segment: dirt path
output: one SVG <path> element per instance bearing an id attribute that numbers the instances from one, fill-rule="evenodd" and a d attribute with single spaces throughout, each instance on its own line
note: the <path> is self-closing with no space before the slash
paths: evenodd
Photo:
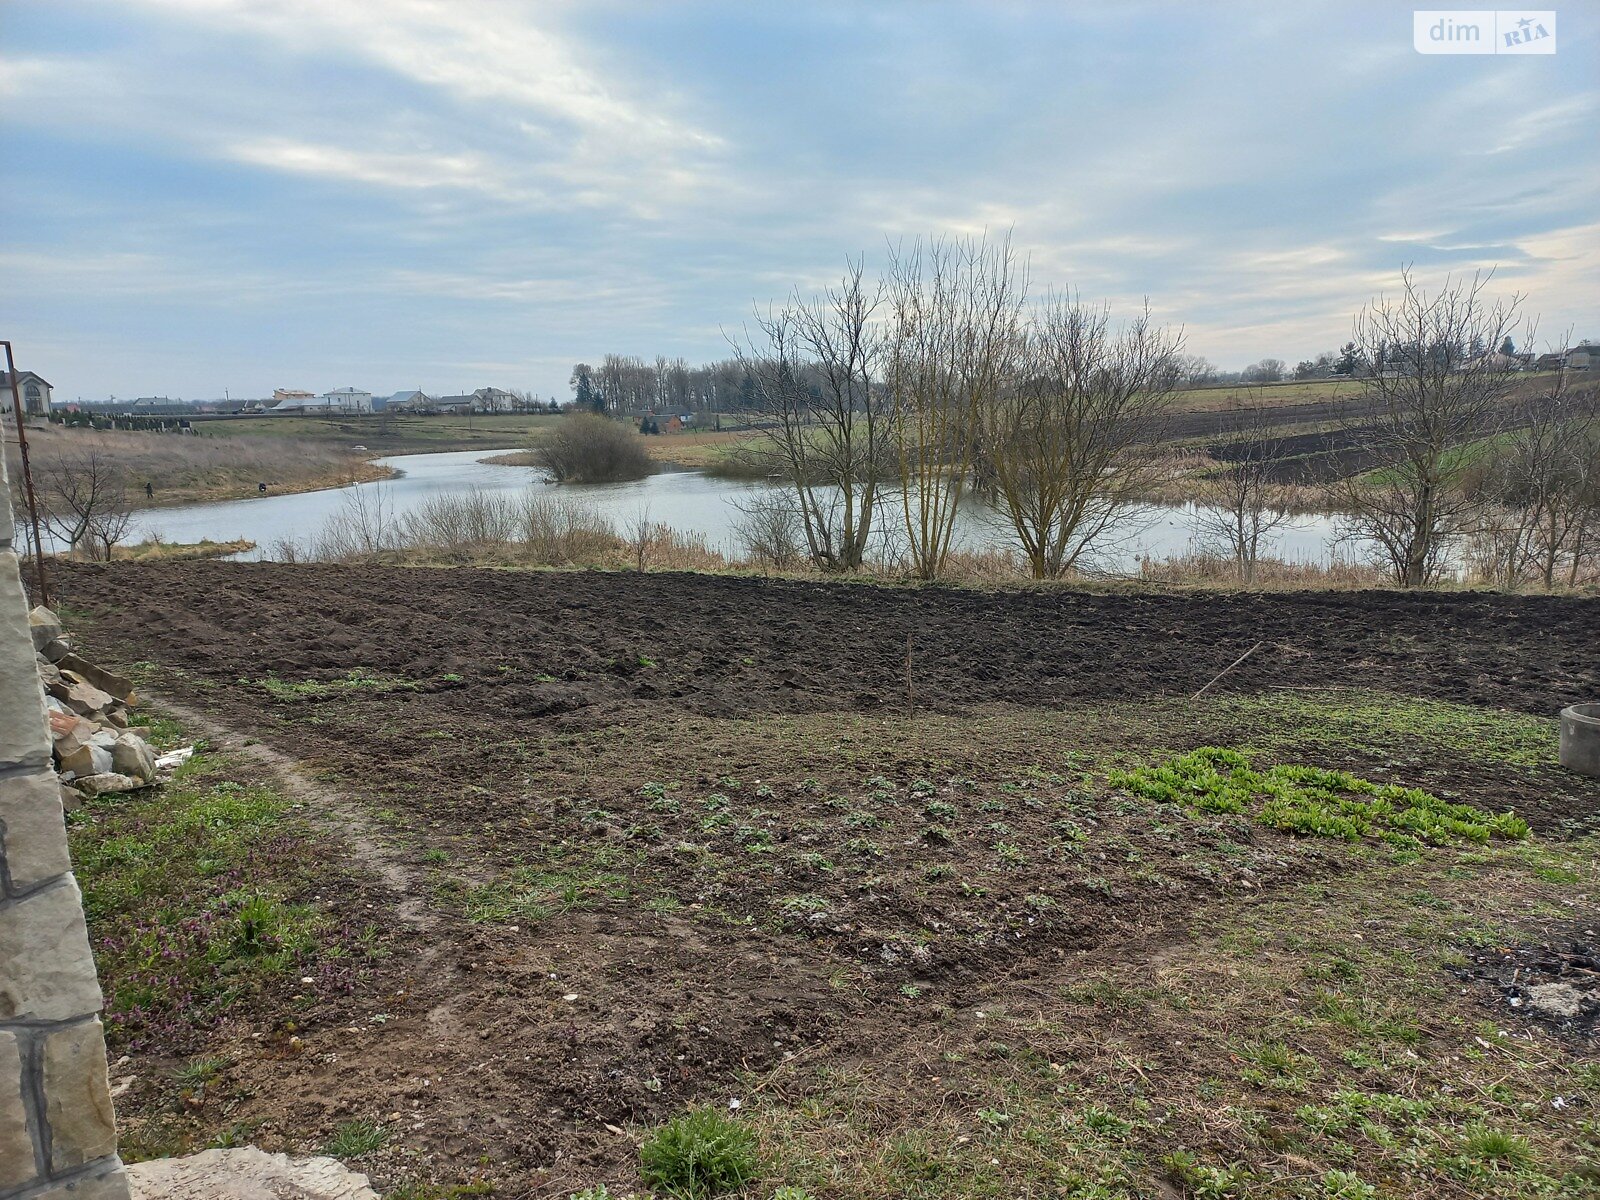
<path id="1" fill-rule="evenodd" d="M 298 760 L 255 738 L 232 729 L 198 709 L 169 695 L 143 688 L 144 700 L 181 722 L 187 731 L 200 734 L 218 748 L 258 766 L 271 776 L 286 794 L 303 803 L 309 820 L 345 844 L 352 861 L 372 872 L 395 897 L 394 915 L 418 935 L 435 933 L 440 923 L 421 895 L 421 887 L 409 865 L 396 853 L 359 802 L 315 779 Z M 426 960 L 437 956 L 438 947 L 425 941 L 420 949 Z"/>

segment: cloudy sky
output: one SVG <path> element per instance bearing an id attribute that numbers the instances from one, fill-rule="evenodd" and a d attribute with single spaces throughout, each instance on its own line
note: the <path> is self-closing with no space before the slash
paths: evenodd
<path id="1" fill-rule="evenodd" d="M 1032 278 L 1130 306 L 1146 295 L 1163 318 L 1185 326 L 1190 349 L 1232 367 L 1269 354 L 1294 361 L 1342 341 L 1353 310 L 1411 262 L 1425 278 L 1497 265 L 1496 287 L 1525 292 L 1545 338 L 1600 335 L 1600 6 L 1560 7 L 1555 56 L 1420 56 L 1412 48 L 1412 7 L 1389 3 L 896 3 L 436 0 L 8 0 L 0 7 L 0 325 L 63 397 L 261 395 L 276 387 L 459 390 L 491 383 L 564 396 L 571 363 L 610 351 L 718 358 L 754 304 L 823 283 L 853 253 L 879 257 L 888 238 L 1009 228 L 1032 259 Z"/>

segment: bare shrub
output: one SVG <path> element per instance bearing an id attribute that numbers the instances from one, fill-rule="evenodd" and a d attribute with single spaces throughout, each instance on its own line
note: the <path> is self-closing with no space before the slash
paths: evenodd
<path id="1" fill-rule="evenodd" d="M 1273 464 L 1280 454 L 1278 440 L 1271 435 L 1272 426 L 1258 400 L 1239 405 L 1224 420 L 1224 437 L 1214 452 L 1221 460 L 1220 465 L 1195 477 L 1193 498 L 1201 503 L 1194 521 L 1200 545 L 1228 554 L 1235 561 L 1238 581 L 1245 584 L 1252 582 L 1264 540 L 1289 519 L 1273 481 Z"/>
<path id="2" fill-rule="evenodd" d="M 1493 500 L 1472 547 L 1486 576 L 1510 589 L 1530 580 L 1551 591 L 1558 583 L 1576 581 L 1591 550 L 1589 536 L 1600 491 L 1600 389 L 1572 389 L 1564 370 L 1544 389 L 1528 398 L 1521 407 L 1510 431 L 1488 459 L 1485 485 Z"/>
<path id="3" fill-rule="evenodd" d="M 378 561 L 399 551 L 405 542 L 402 523 L 396 519 L 387 491 L 382 485 L 352 487 L 343 494 L 339 510 L 327 518 L 321 528 L 310 539 L 307 556 L 316 561 L 345 562 Z"/>
<path id="4" fill-rule="evenodd" d="M 802 523 L 792 496 L 776 491 L 755 493 L 752 497 L 735 502 L 741 516 L 735 523 L 734 532 L 746 561 L 760 568 L 781 572 L 795 571 L 806 561 Z"/>
<path id="5" fill-rule="evenodd" d="M 614 525 L 602 515 L 569 496 L 549 496 L 531 490 L 520 497 L 516 538 L 520 558 L 535 564 L 551 566 L 581 564 L 598 565 L 618 552 L 622 542 Z"/>
<path id="6" fill-rule="evenodd" d="M 973 461 L 982 420 L 1010 378 L 1019 335 L 1025 281 L 1007 237 L 992 243 L 985 239 L 932 239 L 892 253 L 888 283 L 891 317 L 886 357 L 886 377 L 892 400 L 903 519 L 911 564 L 918 578 L 939 578 L 953 543 L 958 510 Z"/>
<path id="7" fill-rule="evenodd" d="M 1257 558 L 1251 582 L 1252 587 L 1264 589 L 1365 589 L 1393 584 L 1386 572 L 1368 563 L 1337 560 L 1330 563 L 1292 562 L 1269 558 Z M 1239 581 L 1237 563 L 1233 555 L 1198 552 L 1179 556 L 1141 559 L 1135 578 L 1141 582 L 1203 587 L 1236 587 Z"/>
<path id="8" fill-rule="evenodd" d="M 555 482 L 589 483 L 616 482 L 640 479 L 652 473 L 653 464 L 640 437 L 628 426 L 592 413 L 572 413 L 564 417 L 545 440 L 533 448 L 532 454 L 536 464 L 548 472 Z"/>
<path id="9" fill-rule="evenodd" d="M 763 343 L 740 352 L 739 362 L 754 382 L 757 407 L 766 422 L 760 436 L 745 449 L 763 474 L 781 476 L 793 490 L 810 560 L 819 570 L 831 573 L 860 571 L 879 510 L 881 481 L 893 475 L 892 424 L 886 392 L 876 374 L 881 352 L 873 322 L 883 296 L 882 286 L 865 282 L 862 263 L 850 263 L 840 283 L 811 300 L 795 295 L 783 310 L 755 318 Z"/>
<path id="10" fill-rule="evenodd" d="M 49 459 L 40 473 L 42 484 L 39 497 L 43 519 L 51 534 L 66 545 L 70 554 L 110 562 L 113 548 L 126 537 L 132 523 L 125 474 L 110 454 L 94 446 L 81 446 Z"/>
<path id="11" fill-rule="evenodd" d="M 512 541 L 517 533 L 519 514 L 515 503 L 502 496 L 475 492 L 446 494 L 430 497 L 405 515 L 401 522 L 400 539 L 407 548 L 429 550 L 468 561 Z"/>

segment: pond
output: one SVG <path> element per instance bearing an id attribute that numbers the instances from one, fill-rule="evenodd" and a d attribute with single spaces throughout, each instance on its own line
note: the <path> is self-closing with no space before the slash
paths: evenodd
<path id="1" fill-rule="evenodd" d="M 686 533 L 702 534 L 711 548 L 734 556 L 741 552 L 736 531 L 743 502 L 777 485 L 717 478 L 695 471 L 664 471 L 635 482 L 591 485 L 551 485 L 537 468 L 486 464 L 481 460 L 501 452 L 481 450 L 405 455 L 378 460 L 400 472 L 394 479 L 314 492 L 143 510 L 137 514 L 131 541 L 157 537 L 170 542 L 248 539 L 258 548 L 239 557 L 262 558 L 281 540 L 302 541 L 340 514 L 356 491 L 381 502 L 387 512 L 400 515 L 435 496 L 460 492 L 516 494 L 532 487 L 577 499 L 620 525 L 646 512 L 650 519 Z M 1171 558 L 1194 551 L 1200 505 L 1138 504 L 1124 510 L 1107 536 L 1097 564 L 1111 570 L 1134 570 L 1140 558 Z M 1337 523 L 1329 514 L 1296 514 L 1271 534 L 1262 554 L 1290 562 L 1327 564 L 1336 558 Z M 974 503 L 963 508 L 956 539 L 963 550 L 1013 548 L 1015 539 L 1001 513 Z"/>

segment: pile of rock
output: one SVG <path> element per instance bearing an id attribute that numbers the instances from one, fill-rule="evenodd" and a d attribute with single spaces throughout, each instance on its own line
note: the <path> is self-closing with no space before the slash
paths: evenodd
<path id="1" fill-rule="evenodd" d="M 37 607 L 28 615 L 45 696 L 57 770 L 64 785 L 63 798 L 69 810 L 82 798 L 135 790 L 155 784 L 161 763 L 146 739 L 147 729 L 134 725 L 128 711 L 137 703 L 131 680 L 100 668 L 77 655 L 63 635 L 59 619 L 49 609 Z"/>

